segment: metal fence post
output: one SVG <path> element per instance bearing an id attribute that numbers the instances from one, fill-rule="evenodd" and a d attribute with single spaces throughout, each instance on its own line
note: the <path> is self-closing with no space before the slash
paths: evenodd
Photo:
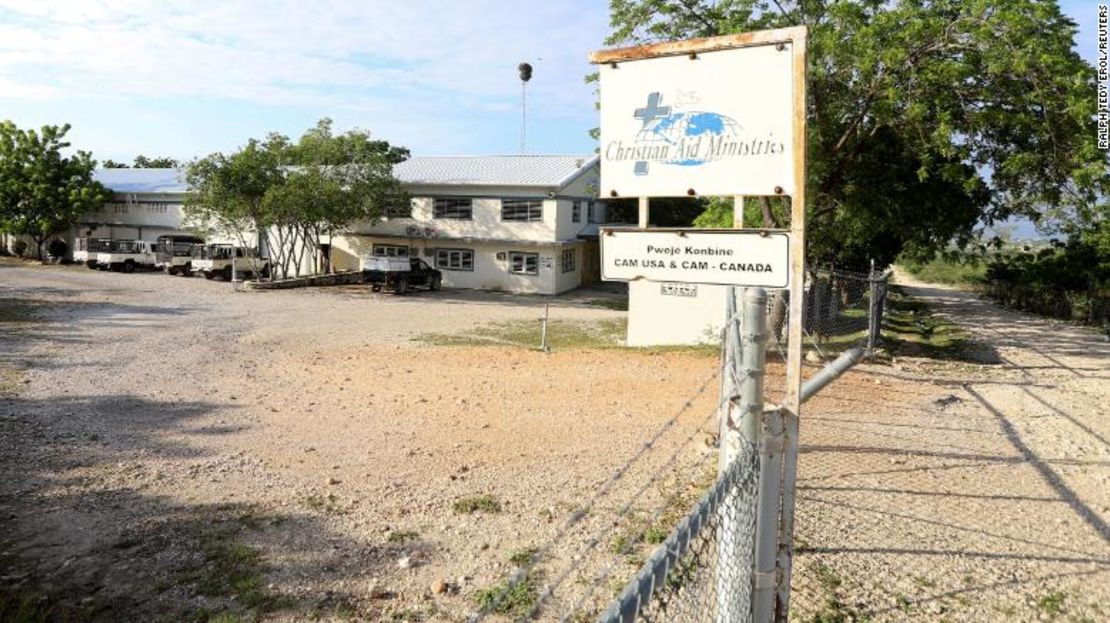
<path id="1" fill-rule="evenodd" d="M 868 356 L 872 355 L 877 344 L 878 332 L 877 321 L 876 323 L 878 304 L 878 290 L 874 264 L 874 260 L 871 260 L 870 269 L 868 274 L 869 292 L 868 331 L 867 350 Z"/>
<path id="2" fill-rule="evenodd" d="M 727 320 L 723 360 L 722 405 L 720 428 L 720 461 L 721 473 L 747 449 L 755 444 L 760 434 L 760 419 L 763 409 L 764 370 L 766 339 L 766 291 L 758 287 L 742 290 L 742 311 L 738 314 L 736 310 L 736 288 L 729 287 L 726 305 Z M 717 621 L 723 623 L 749 620 L 752 611 L 751 592 L 752 567 L 747 562 L 754 547 L 752 526 L 743 524 L 735 511 L 739 502 L 738 493 L 732 490 L 727 500 L 719 507 Z"/>

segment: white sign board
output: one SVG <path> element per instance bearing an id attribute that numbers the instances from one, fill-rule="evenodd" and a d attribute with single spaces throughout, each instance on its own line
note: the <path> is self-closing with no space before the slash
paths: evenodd
<path id="1" fill-rule="evenodd" d="M 629 281 L 644 279 L 654 281 L 773 288 L 786 288 L 790 284 L 790 235 L 784 232 L 758 232 L 739 230 L 668 230 L 602 229 L 601 236 L 602 279 L 606 280 Z"/>
<path id="2" fill-rule="evenodd" d="M 601 196 L 642 197 L 702 195 L 706 196 L 794 194 L 793 114 L 794 110 L 792 42 L 747 47 L 600 64 Z"/>

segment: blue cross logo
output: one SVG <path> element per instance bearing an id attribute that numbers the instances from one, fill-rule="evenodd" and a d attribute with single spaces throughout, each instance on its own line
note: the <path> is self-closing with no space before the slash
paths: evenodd
<path id="1" fill-rule="evenodd" d="M 660 106 L 660 102 L 663 96 L 658 92 L 654 92 L 648 95 L 646 107 L 635 109 L 633 117 L 641 119 L 643 124 L 642 128 L 646 128 L 649 123 L 655 119 L 664 117 L 670 114 L 671 110 L 670 106 Z"/>

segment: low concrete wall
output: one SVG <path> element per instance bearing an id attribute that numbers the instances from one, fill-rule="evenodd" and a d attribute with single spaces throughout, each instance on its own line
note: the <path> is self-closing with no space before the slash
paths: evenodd
<path id="1" fill-rule="evenodd" d="M 363 274 L 359 271 L 350 271 L 324 275 L 318 275 L 272 281 L 247 281 L 246 285 L 248 289 L 257 290 L 269 290 L 308 287 L 328 286 L 363 283 Z"/>

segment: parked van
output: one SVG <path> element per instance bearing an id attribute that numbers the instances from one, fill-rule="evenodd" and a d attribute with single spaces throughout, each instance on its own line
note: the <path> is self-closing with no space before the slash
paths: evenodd
<path id="1" fill-rule="evenodd" d="M 97 253 L 103 251 L 109 251 L 111 240 L 108 238 L 100 238 L 80 237 L 75 240 L 73 255 L 73 261 L 76 263 L 84 263 L 89 269 L 93 269 L 97 268 Z"/>
<path id="2" fill-rule="evenodd" d="M 201 272 L 207 280 L 219 277 L 231 282 L 233 269 L 232 263 L 235 259 L 235 269 L 238 277 L 248 277 L 253 275 L 256 267 L 263 278 L 269 275 L 269 261 L 264 258 L 257 258 L 256 250 L 228 244 L 210 244 L 194 246 L 194 253 L 191 263 L 191 269 L 196 272 Z"/>
<path id="3" fill-rule="evenodd" d="M 97 252 L 97 267 L 102 270 L 120 270 L 127 273 L 131 273 L 138 269 L 156 269 L 156 259 L 153 243 L 141 240 L 112 240 L 108 250 Z"/>
<path id="4" fill-rule="evenodd" d="M 205 239 L 191 235 L 165 235 L 158 238 L 155 246 L 156 256 L 156 266 L 171 275 L 179 274 L 186 276 L 192 276 L 192 264 L 194 247 L 203 245 Z"/>

